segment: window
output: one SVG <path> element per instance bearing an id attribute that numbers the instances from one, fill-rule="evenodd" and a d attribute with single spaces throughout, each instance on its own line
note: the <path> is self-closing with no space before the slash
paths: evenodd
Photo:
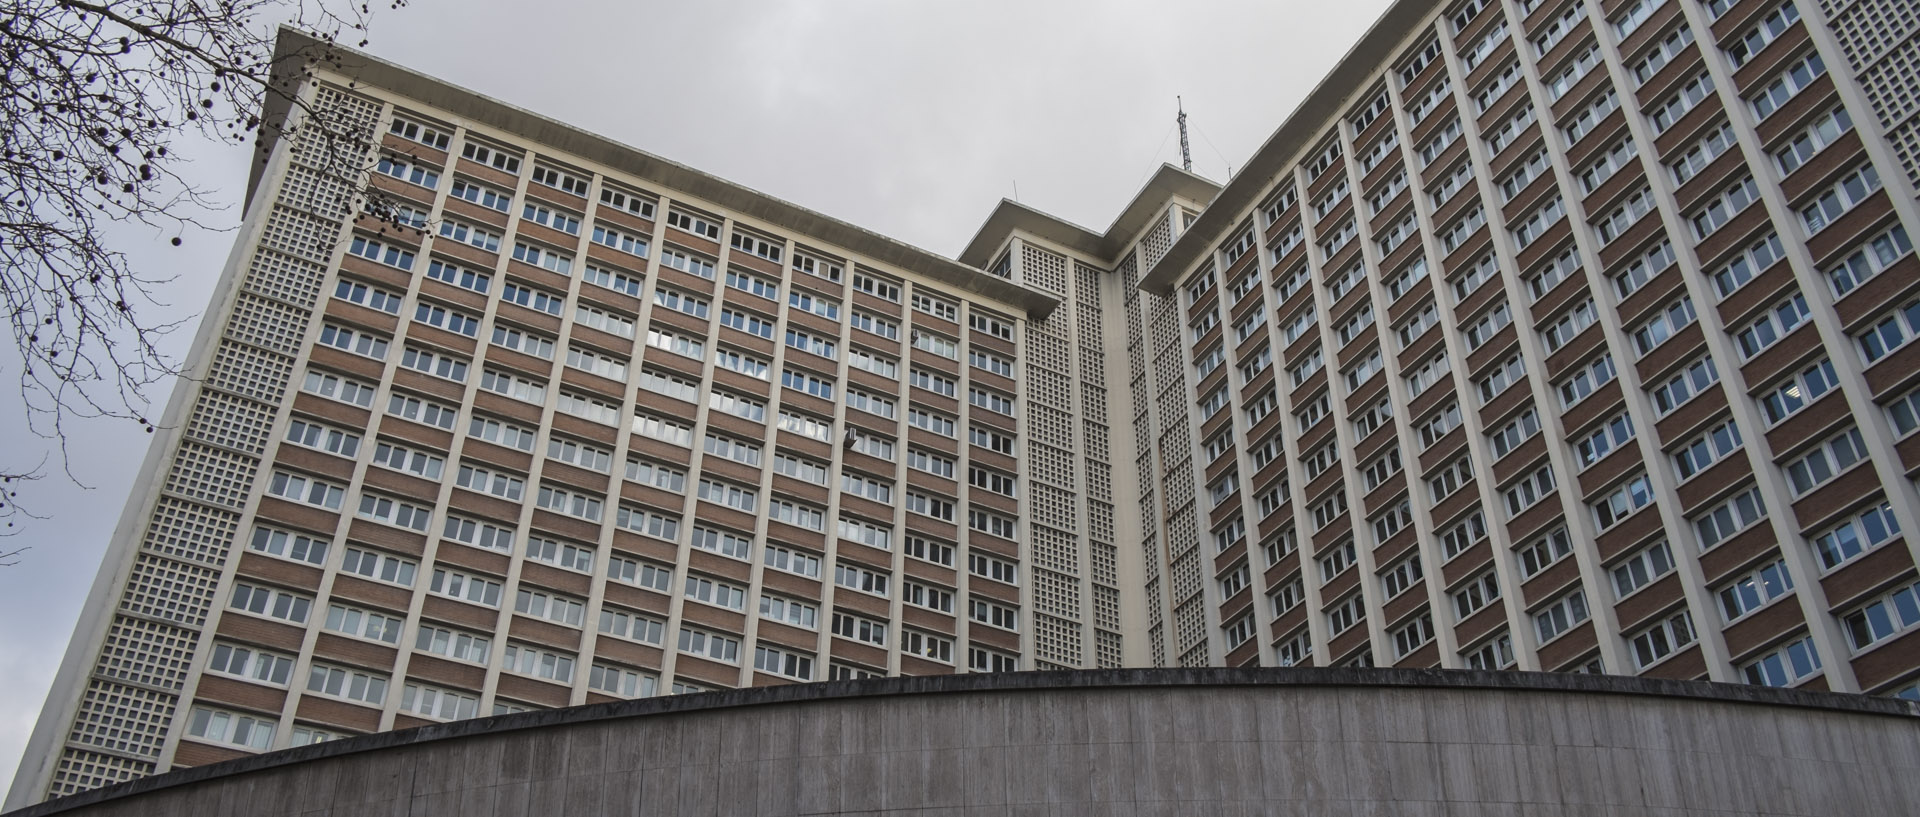
<path id="1" fill-rule="evenodd" d="M 985 511 L 969 509 L 969 527 L 973 530 L 1000 538 L 1017 539 L 1017 523 L 1014 519 Z"/>
<path id="2" fill-rule="evenodd" d="M 814 659 L 810 656 L 788 650 L 765 646 L 756 646 L 754 664 L 756 670 L 804 681 L 812 680 Z"/>
<path id="3" fill-rule="evenodd" d="M 398 315 L 404 295 L 350 280 L 342 277 L 338 282 L 334 294 L 335 298 L 390 314 Z"/>
<path id="4" fill-rule="evenodd" d="M 186 732 L 188 736 L 207 741 L 263 752 L 272 746 L 277 721 L 215 709 L 195 704 L 190 711 Z"/>
<path id="5" fill-rule="evenodd" d="M 1550 325 L 1541 331 L 1543 345 L 1549 354 L 1556 352 L 1597 321 L 1598 311 L 1594 301 L 1589 297 L 1564 312 Z"/>
<path id="6" fill-rule="evenodd" d="M 1474 477 L 1470 458 L 1464 456 L 1440 468 L 1434 475 L 1427 478 L 1427 483 L 1432 502 L 1437 504 L 1472 482 Z"/>
<path id="7" fill-rule="evenodd" d="M 500 607 L 502 587 L 500 582 L 471 575 L 455 570 L 443 568 L 435 568 L 429 590 L 436 594 L 495 608 Z"/>
<path id="8" fill-rule="evenodd" d="M 1011 342 L 1014 338 L 1014 321 L 1008 318 L 986 315 L 976 309 L 969 312 L 969 324 L 974 330 L 983 332 L 997 338 Z"/>
<path id="9" fill-rule="evenodd" d="M 1535 121 L 1536 113 L 1533 106 L 1525 105 L 1498 125 L 1486 138 L 1490 153 L 1496 155 L 1502 152 L 1509 146 L 1516 142 L 1520 135 Z"/>
<path id="10" fill-rule="evenodd" d="M 251 647 L 215 641 L 213 651 L 206 666 L 206 671 L 286 687 L 295 664 L 295 659 L 289 656 L 262 651 Z"/>
<path id="11" fill-rule="evenodd" d="M 1557 103 L 1595 67 L 1600 63 L 1597 44 L 1590 43 L 1579 54 L 1563 62 L 1564 67 L 1552 74 L 1543 78 L 1546 93 L 1550 103 Z"/>
<path id="12" fill-rule="evenodd" d="M 1776 560 L 1734 579 L 1731 583 L 1719 590 L 1717 594 L 1725 620 L 1730 623 L 1741 618 L 1793 590 L 1793 581 L 1784 560 Z"/>
<path id="13" fill-rule="evenodd" d="M 1703 71 L 1689 79 L 1680 90 L 1652 110 L 1649 116 L 1655 136 L 1663 133 L 1714 91 L 1714 84 L 1710 75 Z"/>
<path id="14" fill-rule="evenodd" d="M 1420 557 L 1416 554 L 1393 565 L 1380 575 L 1385 599 L 1393 599 L 1404 593 L 1423 577 Z"/>
<path id="15" fill-rule="evenodd" d="M 1424 613 L 1392 632 L 1395 646 L 1395 658 L 1400 660 L 1433 640 L 1434 632 L 1431 614 Z"/>
<path id="16" fill-rule="evenodd" d="M 850 313 L 849 324 L 854 328 L 892 340 L 897 340 L 899 336 L 899 327 L 897 323 L 891 320 L 855 310 Z"/>
<path id="17" fill-rule="evenodd" d="M 526 552 L 528 558 L 537 561 L 575 571 L 591 573 L 594 567 L 595 551 L 589 547 L 581 547 L 540 537 L 533 537 L 528 540 Z"/>
<path id="18" fill-rule="evenodd" d="M 955 437 L 955 422 L 950 418 L 935 414 L 926 410 L 915 407 L 909 409 L 907 419 L 909 425 L 918 428 L 946 437 Z"/>
<path id="19" fill-rule="evenodd" d="M 1750 684 L 1778 687 L 1791 686 L 1819 671 L 1821 667 L 1821 661 L 1811 637 L 1802 637 L 1739 667 L 1743 680 Z"/>
<path id="20" fill-rule="evenodd" d="M 693 214 L 676 208 L 670 208 L 666 220 L 668 225 L 689 233 L 717 241 L 719 240 L 721 230 L 720 219 Z"/>
<path id="21" fill-rule="evenodd" d="M 1365 621 L 1365 610 L 1364 599 L 1357 593 L 1342 600 L 1327 610 L 1326 615 L 1330 635 L 1337 636 Z"/>
<path id="22" fill-rule="evenodd" d="M 1652 48 L 1650 52 L 1635 62 L 1630 68 L 1634 86 L 1638 88 L 1645 85 L 1662 69 L 1683 53 L 1685 48 L 1695 42 L 1691 27 L 1683 23 L 1678 25 Z"/>
<path id="23" fill-rule="evenodd" d="M 1837 435 L 1821 443 L 1811 451 L 1787 463 L 1785 469 L 1789 483 L 1796 497 L 1803 496 L 1867 457 L 1867 453 L 1858 427 L 1850 427 Z"/>
<path id="24" fill-rule="evenodd" d="M 484 468 L 468 465 L 461 465 L 457 473 L 456 484 L 460 487 L 514 501 L 521 499 L 524 492 L 524 479 L 503 473 L 494 472 Z"/>
<path id="25" fill-rule="evenodd" d="M 1769 231 L 1766 237 L 1750 245 L 1726 264 L 1710 275 L 1716 291 L 1722 299 L 1728 297 L 1761 272 L 1769 268 L 1786 254 L 1777 233 Z"/>
<path id="26" fill-rule="evenodd" d="M 902 629 L 901 650 L 903 655 L 909 655 L 951 664 L 953 643 L 951 639 L 927 633 Z"/>
<path id="27" fill-rule="evenodd" d="M 688 599 L 737 611 L 745 610 L 745 589 L 703 577 L 688 575 L 684 585 L 684 594 Z"/>
<path id="28" fill-rule="evenodd" d="M 1715 232 L 1735 215 L 1743 211 L 1759 198 L 1758 186 L 1750 174 L 1722 189 L 1716 197 L 1690 216 L 1689 223 L 1697 240 L 1703 240 Z"/>
<path id="29" fill-rule="evenodd" d="M 1479 396 L 1483 405 L 1490 402 L 1526 375 L 1523 357 L 1516 353 L 1496 366 L 1476 381 Z"/>
<path id="30" fill-rule="evenodd" d="M 835 565 L 835 583 L 840 586 L 865 593 L 882 596 L 889 595 L 890 575 L 866 568 L 842 562 Z"/>
<path id="31" fill-rule="evenodd" d="M 536 618 L 540 618 L 576 628 L 583 626 L 585 604 L 580 601 L 542 591 L 523 588 L 517 591 L 515 611 Z"/>
<path id="32" fill-rule="evenodd" d="M 1461 654 L 1468 668 L 1479 670 L 1496 670 L 1511 668 L 1515 662 L 1510 634 L 1503 630 L 1499 635 Z"/>
<path id="33" fill-rule="evenodd" d="M 1019 613 L 1017 609 L 986 601 L 974 599 L 969 602 L 969 616 L 973 621 L 1009 631 L 1019 631 L 1018 623 Z"/>
<path id="34" fill-rule="evenodd" d="M 235 584 L 229 603 L 231 609 L 305 625 L 313 600 L 282 590 L 240 582 Z"/>
<path id="35" fill-rule="evenodd" d="M 571 684 L 575 660 L 571 655 L 520 644 L 510 643 L 505 648 L 503 670 L 508 672 L 545 679 L 564 684 Z"/>
<path id="36" fill-rule="evenodd" d="M 1572 553 L 1572 541 L 1565 527 L 1561 527 L 1525 543 L 1516 549 L 1520 556 L 1523 578 L 1532 578 Z"/>
<path id="37" fill-rule="evenodd" d="M 311 422 L 295 419 L 290 421 L 285 439 L 290 443 L 349 458 L 356 456 L 361 439 L 359 435 Z"/>
<path id="38" fill-rule="evenodd" d="M 1518 163 L 1518 167 L 1502 178 L 1499 183 L 1503 202 L 1510 201 L 1527 187 L 1531 182 L 1549 169 L 1549 165 L 1546 151 L 1543 147 Z"/>
<path id="39" fill-rule="evenodd" d="M 841 516 L 837 530 L 841 539 L 883 550 L 893 550 L 893 527 L 888 527 Z"/>
<path id="40" fill-rule="evenodd" d="M 1489 435 L 1490 446 L 1496 459 L 1503 457 L 1524 442 L 1539 433 L 1541 425 L 1538 413 L 1530 404 L 1523 412 Z"/>
<path id="41" fill-rule="evenodd" d="M 630 584 L 664 593 L 670 590 L 673 570 L 671 566 L 661 566 L 646 562 L 614 556 L 609 558 L 608 563 L 609 577 Z"/>
<path id="42" fill-rule="evenodd" d="M 1672 455 L 1679 477 L 1684 482 L 1740 447 L 1742 440 L 1737 424 L 1732 419 L 1719 424 L 1691 440 Z"/>
<path id="43" fill-rule="evenodd" d="M 1858 652 L 1890 638 L 1895 634 L 1920 622 L 1920 585 L 1910 583 L 1890 591 L 1841 617 L 1840 623 L 1854 652 Z"/>
<path id="44" fill-rule="evenodd" d="M 1463 621 L 1500 598 L 1500 592 L 1496 572 L 1488 571 L 1471 579 L 1463 586 L 1451 594 L 1454 609 L 1457 621 Z"/>
<path id="45" fill-rule="evenodd" d="M 761 451 L 760 446 L 733 440 L 710 432 L 704 436 L 703 449 L 707 453 L 752 466 L 758 466 L 761 461 Z"/>
<path id="46" fill-rule="evenodd" d="M 344 488 L 303 475 L 275 470 L 266 491 L 267 495 L 338 511 L 343 500 Z"/>
<path id="47" fill-rule="evenodd" d="M 1557 482 L 1550 465 L 1544 465 L 1503 491 L 1503 496 L 1510 519 L 1517 516 L 1553 493 L 1557 488 Z"/>
<path id="48" fill-rule="evenodd" d="M 1335 545 L 1326 553 L 1319 557 L 1318 564 L 1323 584 L 1332 580 L 1353 566 L 1356 559 L 1355 544 L 1351 538 Z"/>
<path id="49" fill-rule="evenodd" d="M 1482 313 L 1479 317 L 1466 327 L 1463 333 L 1466 346 L 1469 351 L 1475 350 L 1489 341 L 1501 330 L 1512 323 L 1512 311 L 1507 301 L 1503 299 L 1492 307 Z"/>
<path id="50" fill-rule="evenodd" d="M 938 543 L 926 537 L 915 537 L 911 535 L 900 544 L 900 551 L 924 562 L 930 562 L 951 568 L 954 564 L 954 547 L 945 543 Z M 970 556 L 970 558 L 987 558 L 987 556 Z"/>
<path id="51" fill-rule="evenodd" d="M 1460 555 L 1487 537 L 1487 530 L 1482 512 L 1476 507 L 1473 511 L 1459 521 L 1446 528 L 1441 534 L 1442 551 L 1444 559 L 1450 560 Z"/>
<path id="52" fill-rule="evenodd" d="M 958 322 L 958 308 L 956 304 L 927 295 L 916 291 L 911 298 L 912 307 L 916 310 L 944 320 Z"/>
<path id="53" fill-rule="evenodd" d="M 502 294 L 503 301 L 555 316 L 561 315 L 565 297 L 544 291 L 509 283 L 503 287 Z"/>
<path id="54" fill-rule="evenodd" d="M 1668 542 L 1660 541 L 1635 553 L 1610 570 L 1617 597 L 1623 599 L 1674 570 L 1674 561 Z"/>
<path id="55" fill-rule="evenodd" d="M 1684 184 L 1705 168 L 1715 159 L 1736 144 L 1731 123 L 1722 122 L 1718 127 L 1710 131 L 1691 145 L 1675 159 L 1669 161 L 1668 166 L 1677 184 Z"/>
<path id="56" fill-rule="evenodd" d="M 778 427 L 782 430 L 791 432 L 807 438 L 823 441 L 831 441 L 833 437 L 830 421 L 820 420 L 804 414 L 783 410 L 778 415 Z"/>
<path id="57" fill-rule="evenodd" d="M 340 572 L 361 576 L 373 580 L 406 587 L 412 587 L 418 567 L 417 562 L 391 555 L 349 546 L 346 550 Z"/>
<path id="58" fill-rule="evenodd" d="M 758 423 L 764 423 L 766 418 L 766 405 L 760 401 L 719 390 L 715 390 L 709 393 L 708 404 L 715 411 L 739 417 Z"/>
<path id="59" fill-rule="evenodd" d="M 851 614 L 835 612 L 831 620 L 831 630 L 835 635 L 856 641 L 882 646 L 887 644 L 887 624 Z"/>
<path id="60" fill-rule="evenodd" d="M 1690 519 L 1702 551 L 1708 550 L 1757 522 L 1768 514 L 1757 488 L 1749 488 L 1718 504 L 1704 513 Z"/>
<path id="61" fill-rule="evenodd" d="M 1603 245 L 1610 243 L 1619 237 L 1654 209 L 1653 199 L 1649 188 L 1641 187 L 1624 202 L 1593 223 Z"/>
<path id="62" fill-rule="evenodd" d="M 524 206 L 521 219 L 571 235 L 579 235 L 581 230 L 581 218 L 577 215 L 543 205 L 528 202 Z M 537 176 L 544 169 L 536 169 Z"/>
<path id="63" fill-rule="evenodd" d="M 636 325 L 632 319 L 584 306 L 576 306 L 575 319 L 580 324 L 628 339 L 635 337 Z"/>
<path id="64" fill-rule="evenodd" d="M 771 240 L 748 233 L 736 227 L 729 240 L 733 248 L 767 260 L 777 264 L 781 262 L 785 243 L 778 240 Z"/>
<path id="65" fill-rule="evenodd" d="M 1442 78 L 1409 104 L 1407 109 L 1411 125 L 1418 125 L 1437 110 L 1445 102 L 1451 98 L 1451 78 Z"/>
<path id="66" fill-rule="evenodd" d="M 1578 439 L 1575 444 L 1576 464 L 1583 469 L 1592 466 L 1634 437 L 1635 429 L 1630 415 L 1623 412 L 1605 421 L 1593 431 Z"/>
<path id="67" fill-rule="evenodd" d="M 950 522 L 955 520 L 955 503 L 949 500 L 911 491 L 905 494 L 907 511 L 924 515 Z"/>
<path id="68" fill-rule="evenodd" d="M 327 324 L 323 328 L 318 341 L 321 345 L 333 347 L 347 352 L 376 360 L 385 360 L 389 347 L 389 341 L 361 330 Z"/>
<path id="69" fill-rule="evenodd" d="M 626 463 L 626 479 L 675 493 L 687 493 L 687 474 L 681 470 L 631 457 Z"/>
<path id="70" fill-rule="evenodd" d="M 656 694 L 657 680 L 654 676 L 606 664 L 596 663 L 591 666 L 587 687 L 591 689 L 626 698 L 649 697 Z"/>
<path id="71" fill-rule="evenodd" d="M 480 293 L 487 292 L 491 278 L 486 274 L 463 269 L 452 264 L 435 259 L 430 262 L 426 274 L 427 278 Z"/>
<path id="72" fill-rule="evenodd" d="M 768 519 L 819 532 L 825 530 L 825 513 L 820 510 L 784 500 L 774 499 L 769 502 Z"/>
<path id="73" fill-rule="evenodd" d="M 515 536 L 512 525 L 502 526 L 489 522 L 450 515 L 446 518 L 442 532 L 443 539 L 482 548 L 508 553 L 513 552 Z"/>
<path id="74" fill-rule="evenodd" d="M 1409 398 L 1415 397 L 1444 380 L 1450 379 L 1451 370 L 1448 356 L 1444 349 L 1416 365 L 1412 370 L 1403 376 L 1409 391 Z"/>
<path id="75" fill-rule="evenodd" d="M 1818 362 L 1796 374 L 1783 384 L 1761 395 L 1760 400 L 1762 410 L 1770 425 L 1776 425 L 1799 411 L 1837 386 L 1837 375 L 1830 360 L 1823 358 Z"/>
<path id="76" fill-rule="evenodd" d="M 1772 153 L 1783 177 L 1795 171 L 1853 127 L 1851 117 L 1843 107 L 1836 107 L 1817 118 L 1809 125 Z"/>
<path id="77" fill-rule="evenodd" d="M 1643 670 L 1690 644 L 1695 640 L 1695 634 L 1689 611 L 1683 610 L 1668 617 L 1633 635 L 1628 639 L 1632 646 L 1637 667 Z"/>
<path id="78" fill-rule="evenodd" d="M 1583 591 L 1577 590 L 1556 600 L 1533 615 L 1540 644 L 1544 645 L 1573 627 L 1587 620 L 1589 614 Z"/>
<path id="79" fill-rule="evenodd" d="M 1624 270 L 1609 275 L 1619 300 L 1624 300 L 1674 263 L 1676 258 L 1670 239 L 1663 238 L 1646 252 L 1633 257 Z"/>
<path id="80" fill-rule="evenodd" d="M 256 527 L 248 546 L 250 550 L 281 558 L 318 565 L 324 565 L 329 543 L 325 540 L 302 534 L 265 527 Z"/>
<path id="81" fill-rule="evenodd" d="M 893 303 L 901 303 L 901 286 L 897 283 L 885 280 L 863 272 L 856 272 L 852 278 L 852 289 L 868 294 Z"/>
<path id="82" fill-rule="evenodd" d="M 1010 455 L 1015 455 L 1016 447 L 1014 438 L 994 430 L 979 426 L 971 426 L 969 438 L 971 444 L 1000 453 Z"/>
<path id="83" fill-rule="evenodd" d="M 1888 502 L 1883 501 L 1875 506 L 1871 506 L 1844 522 L 1812 538 L 1813 548 L 1824 569 L 1831 570 L 1856 558 L 1902 532 Z"/>
<path id="84" fill-rule="evenodd" d="M 810 604 L 778 596 L 763 594 L 760 599 L 760 617 L 794 626 L 809 629 L 817 628 L 818 608 Z"/>
<path id="85" fill-rule="evenodd" d="M 1269 594 L 1268 599 L 1273 616 L 1278 617 L 1296 608 L 1304 599 L 1303 584 L 1299 578 L 1295 578 Z"/>
<path id="86" fill-rule="evenodd" d="M 1828 280 L 1837 298 L 1842 296 L 1889 268 L 1896 260 L 1912 252 L 1912 244 L 1904 227 L 1897 225 L 1876 236 L 1826 272 Z"/>
<path id="87" fill-rule="evenodd" d="M 1421 420 L 1416 428 L 1423 450 L 1429 448 L 1461 424 L 1461 415 L 1458 403 L 1454 402 L 1442 407 Z"/>
<path id="88" fill-rule="evenodd" d="M 959 359 L 957 342 L 952 339 L 915 329 L 911 334 L 911 342 L 914 349 L 929 352 L 953 360 Z"/>
<path id="89" fill-rule="evenodd" d="M 1757 119 L 1764 120 L 1827 71 L 1824 62 L 1817 52 L 1811 52 L 1784 68 L 1761 92 L 1748 100 Z"/>
<path id="90" fill-rule="evenodd" d="M 1800 209 L 1800 215 L 1809 235 L 1816 234 L 1883 186 L 1877 173 L 1870 163 L 1850 173 Z"/>
<path id="91" fill-rule="evenodd" d="M 1685 367 L 1670 379 L 1653 387 L 1652 392 L 1657 413 L 1662 416 L 1670 413 L 1719 380 L 1719 374 L 1711 356 L 1703 356 Z"/>
<path id="92" fill-rule="evenodd" d="M 1566 213 L 1564 199 L 1557 195 L 1553 199 L 1535 209 L 1522 223 L 1512 228 L 1517 250 L 1526 248 L 1543 235 L 1548 228 L 1562 220 Z"/>
<path id="93" fill-rule="evenodd" d="M 1577 143 L 1612 112 L 1619 108 L 1618 92 L 1609 84 L 1589 101 L 1563 128 L 1569 145 Z"/>

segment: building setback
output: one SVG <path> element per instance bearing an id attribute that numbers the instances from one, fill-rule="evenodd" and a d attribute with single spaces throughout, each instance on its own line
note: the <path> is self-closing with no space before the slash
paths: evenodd
<path id="1" fill-rule="evenodd" d="M 373 184 L 405 204 L 419 231 L 357 219 L 300 136 L 266 143 L 239 240 L 127 509 L 6 805 L 272 749 L 433 722 L 650 695 L 827 679 L 1061 668 L 1348 665 L 1578 671 L 1920 697 L 1913 471 L 1920 463 L 1920 272 L 1909 233 L 1920 221 L 1920 23 L 1902 1 L 1651 0 L 1394 5 L 1225 187 L 1163 166 L 1103 233 L 1003 200 L 957 259 L 948 259 L 367 56 L 305 83 L 310 104 L 350 113 L 370 133 Z"/>

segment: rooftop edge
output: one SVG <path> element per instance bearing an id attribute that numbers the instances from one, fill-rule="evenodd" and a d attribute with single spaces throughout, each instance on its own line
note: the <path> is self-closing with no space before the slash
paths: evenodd
<path id="1" fill-rule="evenodd" d="M 1059 299 L 946 257 L 602 136 L 349 48 L 316 39 L 301 31 L 284 25 L 277 32 L 271 88 L 293 88 L 321 49 L 330 48 L 341 64 L 326 69 L 484 125 L 522 137 L 540 146 L 589 160 L 828 245 L 844 248 L 868 259 L 1025 310 L 1031 319 L 1041 320 L 1059 305 Z M 280 122 L 292 104 L 279 93 L 268 93 L 265 120 Z M 269 156 L 282 134 L 275 128 L 256 147 L 257 156 Z M 250 176 L 247 197 L 249 205 L 264 163 L 257 160 Z"/>
<path id="2" fill-rule="evenodd" d="M 1274 178 L 1289 169 L 1291 157 L 1309 146 L 1307 140 L 1318 136 L 1328 119 L 1338 117 L 1349 100 L 1377 70 L 1395 56 L 1386 50 L 1403 40 L 1439 6 L 1422 0 L 1396 0 L 1375 22 L 1248 160 L 1240 173 L 1230 178 L 1219 194 L 1140 281 L 1139 288 L 1164 297 L 1187 272 L 1206 255 L 1222 233 L 1267 190 Z"/>
<path id="3" fill-rule="evenodd" d="M 1221 189 L 1217 183 L 1164 162 L 1157 168 L 1102 234 L 1090 229 L 1016 201 L 1002 198 L 957 258 L 962 263 L 983 268 L 992 261 L 991 253 L 1003 243 L 1007 235 L 1016 230 L 1030 233 L 1098 260 L 1113 261 L 1129 240 L 1143 229 L 1169 198 L 1178 197 L 1201 202 L 1210 201 Z"/>

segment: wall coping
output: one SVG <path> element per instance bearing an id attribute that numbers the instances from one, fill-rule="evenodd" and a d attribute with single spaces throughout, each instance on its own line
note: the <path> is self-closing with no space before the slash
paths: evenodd
<path id="1" fill-rule="evenodd" d="M 765 705 L 939 694 L 1039 691 L 1267 686 L 1271 687 L 1449 689 L 1626 695 L 1823 710 L 1838 713 L 1910 718 L 1920 725 L 1920 701 L 1747 685 L 1618 676 L 1538 672 L 1375 668 L 1174 668 L 978 673 L 806 683 L 643 698 L 464 720 L 348 738 L 158 774 L 83 792 L 10 812 L 4 817 L 40 817 L 170 788 L 340 756 L 518 731 L 668 714 L 735 709 Z"/>

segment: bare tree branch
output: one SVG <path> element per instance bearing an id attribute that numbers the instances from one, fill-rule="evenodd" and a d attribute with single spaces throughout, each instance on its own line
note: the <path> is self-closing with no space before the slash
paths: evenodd
<path id="1" fill-rule="evenodd" d="M 184 140 L 203 138 L 243 149 L 270 133 L 319 145 L 325 156 L 308 158 L 348 182 L 343 189 L 364 190 L 371 135 L 329 110 L 310 109 L 293 96 L 299 88 L 275 82 L 275 24 L 286 23 L 309 33 L 321 45 L 296 57 L 308 64 L 340 64 L 335 43 L 349 33 L 362 47 L 370 6 L 325 0 L 0 0 L 0 254 L 0 317 L 20 354 L 18 381 L 29 432 L 60 453 L 60 466 L 76 483 L 64 446 L 73 421 L 103 418 L 137 423 L 152 433 L 150 390 L 179 370 L 161 347 L 163 339 L 192 320 L 162 321 L 148 317 L 170 279 L 153 274 L 149 249 L 114 247 L 103 235 L 112 224 L 146 225 L 178 246 L 188 228 L 231 228 L 233 212 L 190 180 L 175 148 Z M 42 471 L 3 460 L 29 448 L 16 441 L 0 457 L 0 475 L 16 484 L 37 480 Z M 0 514 L 8 523 L 33 518 L 9 498 Z M 264 121 L 272 99 L 297 123 Z M 366 208 L 384 220 L 391 209 L 374 200 Z"/>

